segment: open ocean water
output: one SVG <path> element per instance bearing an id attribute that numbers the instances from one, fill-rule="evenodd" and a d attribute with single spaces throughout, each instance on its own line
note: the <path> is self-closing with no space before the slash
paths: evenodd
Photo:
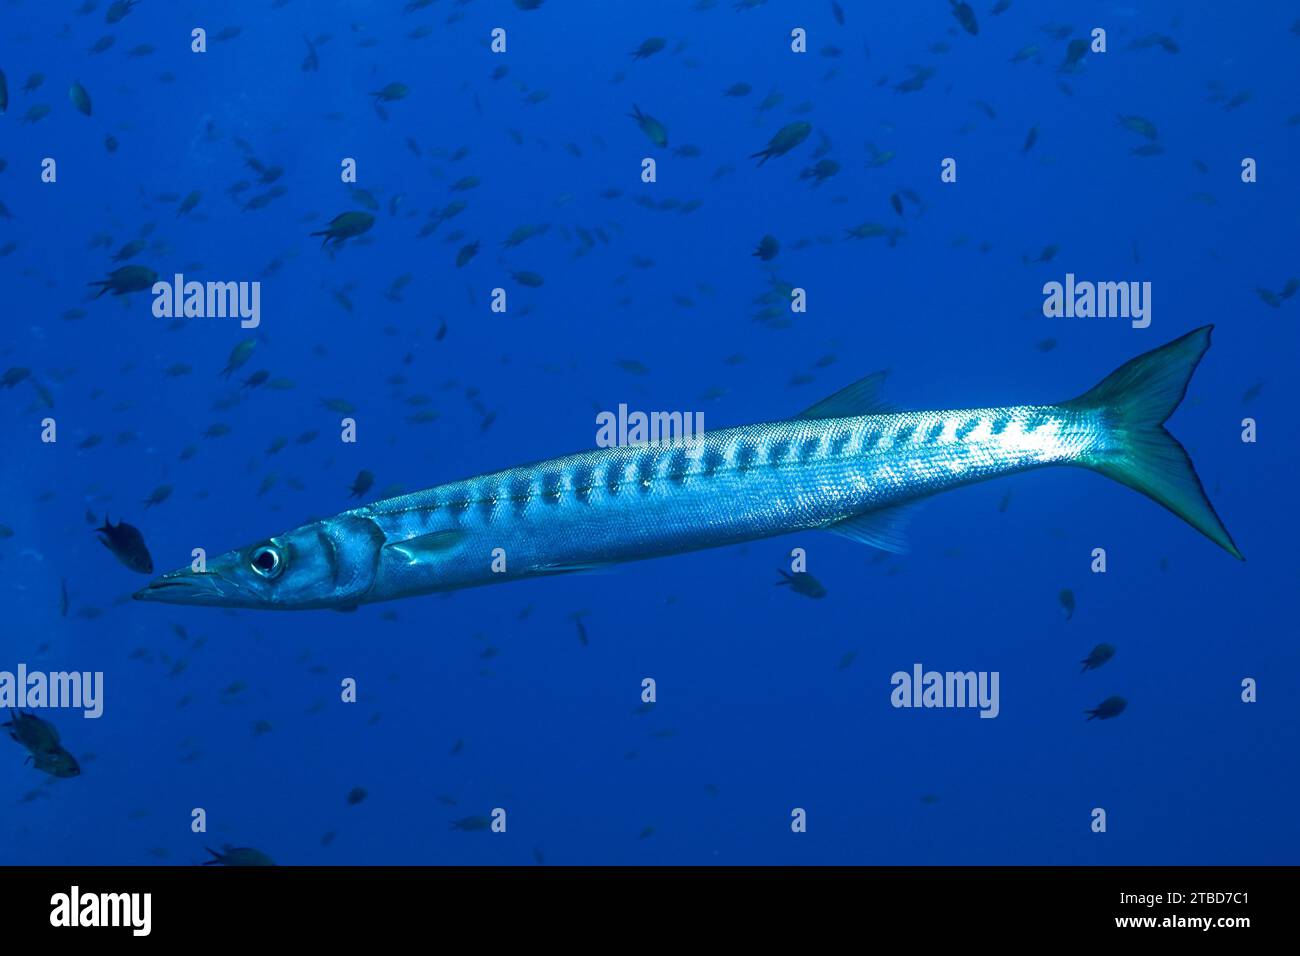
<path id="1" fill-rule="evenodd" d="M 11 864 L 199 864 L 226 847 L 254 848 L 278 864 L 1293 864 L 1297 858 L 1297 428 L 1300 8 L 1292 4 L 994 2 L 923 2 L 524 0 L 165 2 L 6 0 L 0 4 L 0 519 L 1 671 L 101 673 L 98 718 L 75 708 L 27 708 L 59 733 L 58 745 L 0 740 L 0 861 Z M 595 446 L 597 413 L 627 408 L 702 413 L 707 429 L 785 419 L 874 370 L 890 370 L 883 397 L 902 410 L 1052 403 L 1080 395 L 1129 359 L 1212 322 L 1215 338 L 1170 423 L 1245 559 L 1242 563 L 1144 496 L 1083 468 L 1048 468 L 938 494 L 916 510 L 903 554 L 812 531 L 582 573 L 334 610 L 276 613 L 131 601 L 152 576 L 118 561 L 95 533 L 107 517 L 140 530 L 156 575 L 368 502 Z M 895 708 L 892 676 L 914 668 L 998 675 L 996 719 L 971 708 Z M 152 281 L 259 282 L 258 317 L 157 317 Z M 1044 316 L 1044 285 L 1077 281 L 1146 283 L 1146 319 Z M 799 547 L 824 595 L 778 586 Z M 317 234 L 345 212 L 364 232 L 324 246 Z M 782 155 L 754 159 L 785 128 L 796 142 Z M 1112 720 L 1085 716 L 1113 696 L 1127 704 Z M 56 745 L 79 773 L 41 770 Z M 1081 662 L 1101 643 L 1114 657 L 1081 674 Z"/>

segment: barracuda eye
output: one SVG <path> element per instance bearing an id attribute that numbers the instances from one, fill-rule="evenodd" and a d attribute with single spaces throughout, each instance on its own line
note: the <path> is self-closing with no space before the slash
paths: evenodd
<path id="1" fill-rule="evenodd" d="M 266 579 L 273 579 L 279 576 L 283 569 L 283 562 L 280 552 L 272 546 L 262 546 L 253 551 L 250 563 L 256 573 Z"/>

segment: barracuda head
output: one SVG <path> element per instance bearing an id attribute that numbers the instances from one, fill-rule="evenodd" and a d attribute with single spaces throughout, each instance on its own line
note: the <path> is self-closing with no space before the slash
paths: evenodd
<path id="1" fill-rule="evenodd" d="M 346 514 L 305 525 L 292 531 L 208 559 L 202 572 L 186 567 L 164 574 L 133 595 L 137 600 L 176 604 L 240 608 L 297 610 L 319 608 L 348 608 L 363 602 L 374 582 L 385 538 L 379 528 L 365 516 Z"/>

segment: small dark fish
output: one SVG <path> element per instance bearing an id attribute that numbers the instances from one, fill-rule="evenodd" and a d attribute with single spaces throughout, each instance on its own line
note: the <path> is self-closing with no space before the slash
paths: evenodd
<path id="1" fill-rule="evenodd" d="M 55 777 L 63 778 L 74 777 L 80 775 L 80 767 L 73 755 L 62 747 L 56 747 L 50 750 L 32 753 L 29 758 L 32 762 L 34 768 Z"/>
<path id="2" fill-rule="evenodd" d="M 458 251 L 455 264 L 458 268 L 462 267 L 471 261 L 477 254 L 480 246 L 479 241 L 475 241 L 464 246 Z"/>
<path id="3" fill-rule="evenodd" d="M 322 242 L 322 248 L 329 243 L 340 245 L 348 239 L 362 235 L 372 227 L 376 218 L 370 213 L 359 211 L 350 211 L 338 215 L 330 222 L 325 230 L 314 232 L 309 235 L 315 236 L 320 235 L 325 237 Z"/>
<path id="4" fill-rule="evenodd" d="M 778 254 L 780 246 L 776 238 L 770 235 L 764 235 L 751 255 L 758 258 L 764 262 L 771 261 Z"/>
<path id="5" fill-rule="evenodd" d="M 409 87 L 403 83 L 394 82 L 389 84 L 377 91 L 373 91 L 370 95 L 376 97 L 376 102 L 394 102 L 405 98 L 409 93 Z"/>
<path id="6" fill-rule="evenodd" d="M 668 136 L 666 128 L 662 123 L 650 115 L 642 113 L 638 106 L 634 104 L 634 113 L 628 115 L 635 120 L 640 128 L 655 145 L 661 148 L 668 147 Z"/>
<path id="7" fill-rule="evenodd" d="M 106 279 L 88 283 L 91 286 L 100 286 L 96 299 L 106 292 L 111 292 L 115 297 L 149 289 L 158 279 L 158 274 L 153 270 L 143 265 L 132 265 L 118 268 L 109 274 Z"/>
<path id="8" fill-rule="evenodd" d="M 783 580 L 776 582 L 775 586 L 789 586 L 794 592 L 813 599 L 820 599 L 825 597 L 828 593 L 826 589 L 817 579 L 807 572 L 801 572 L 794 574 L 790 574 L 778 568 L 778 573 L 782 575 Z"/>
<path id="9" fill-rule="evenodd" d="M 576 625 L 580 644 L 585 647 L 589 645 L 589 641 L 587 632 L 582 622 L 582 618 L 588 612 L 583 611 L 577 612 L 570 616 Z"/>
<path id="10" fill-rule="evenodd" d="M 1088 715 L 1088 721 L 1095 718 L 1104 720 L 1113 718 L 1119 715 L 1127 706 L 1126 700 L 1118 696 L 1113 696 L 1106 699 L 1096 708 L 1083 711 Z"/>
<path id="11" fill-rule="evenodd" d="M 92 106 L 90 96 L 84 87 L 78 82 L 74 81 L 69 90 L 69 98 L 76 109 L 84 115 L 88 117 L 92 115 Z"/>
<path id="12" fill-rule="evenodd" d="M 619 368 L 631 374 L 644 375 L 649 373 L 649 368 L 639 361 L 634 359 L 618 359 L 615 363 Z"/>
<path id="13" fill-rule="evenodd" d="M 1110 644 L 1102 643 L 1094 647 L 1087 657 L 1081 661 L 1083 666 L 1081 673 L 1100 667 L 1112 658 L 1117 650 Z"/>
<path id="14" fill-rule="evenodd" d="M 1075 596 L 1071 590 L 1067 588 L 1059 592 L 1058 599 L 1060 604 L 1066 615 L 1066 621 L 1072 619 L 1076 606 Z"/>
<path id="15" fill-rule="evenodd" d="M 823 157 L 816 164 L 801 171 L 800 179 L 814 179 L 813 186 L 818 186 L 824 181 L 835 175 L 840 169 L 838 162 Z"/>
<path id="16" fill-rule="evenodd" d="M 367 791 L 363 788 L 359 787 L 354 787 L 347 795 L 347 805 L 352 806 L 357 805 L 364 801 L 367 795 Z"/>
<path id="17" fill-rule="evenodd" d="M 1025 262 L 1029 264 L 1042 263 L 1047 263 L 1053 260 L 1060 250 L 1059 244 L 1049 244 L 1043 248 L 1037 258 L 1031 260 L 1027 256 L 1023 257 Z"/>
<path id="18" fill-rule="evenodd" d="M 120 22 L 140 0 L 115 0 L 108 8 L 106 13 L 105 22 L 109 24 L 114 24 Z"/>
<path id="19" fill-rule="evenodd" d="M 237 344 L 231 351 L 226 365 L 220 374 L 228 379 L 232 373 L 248 361 L 257 343 L 257 339 L 247 339 Z"/>
<path id="20" fill-rule="evenodd" d="M 360 498 L 373 486 L 375 478 L 371 472 L 363 469 L 358 474 L 349 488 L 351 498 Z"/>
<path id="21" fill-rule="evenodd" d="M 451 829 L 466 832 L 480 831 L 489 830 L 491 825 L 491 819 L 485 816 L 469 816 L 453 821 L 450 826 Z"/>
<path id="22" fill-rule="evenodd" d="M 161 485 L 153 490 L 149 496 L 143 503 L 145 509 L 160 504 L 169 498 L 173 490 L 172 486 L 168 485 Z"/>
<path id="23" fill-rule="evenodd" d="M 1164 147 L 1160 144 L 1156 142 L 1152 142 L 1139 145 L 1130 149 L 1131 154 L 1138 156 L 1145 157 L 1160 155 L 1164 153 Z"/>
<path id="24" fill-rule="evenodd" d="M 1136 115 L 1121 115 L 1118 119 L 1119 125 L 1123 128 L 1143 136 L 1150 140 L 1154 140 L 1158 138 L 1157 128 L 1146 118 Z"/>
<path id="25" fill-rule="evenodd" d="M 646 58 L 664 49 L 666 45 L 666 38 L 658 37 L 652 37 L 643 41 L 637 49 L 630 53 L 634 60 Z"/>
<path id="26" fill-rule="evenodd" d="M 198 204 L 201 198 L 201 191 L 195 190 L 189 193 L 182 201 L 178 207 L 177 216 L 181 216 L 193 210 Z"/>
<path id="27" fill-rule="evenodd" d="M 1081 61 L 1088 51 L 1089 47 L 1087 39 L 1076 38 L 1071 40 L 1067 47 L 1066 55 L 1064 60 L 1059 68 L 1058 72 L 1077 72 Z"/>
<path id="28" fill-rule="evenodd" d="M 99 539 L 125 567 L 138 573 L 149 574 L 153 573 L 153 563 L 141 533 L 137 528 L 121 521 L 114 526 L 106 515 L 104 525 L 96 529 L 96 533 L 103 535 Z"/>
<path id="29" fill-rule="evenodd" d="M 300 67 L 303 72 L 315 72 L 319 70 L 319 61 L 315 45 L 312 42 L 308 37 L 304 35 L 303 39 L 307 46 L 308 52 Z"/>
<path id="30" fill-rule="evenodd" d="M 960 0 L 950 0 L 953 14 L 964 30 L 971 35 L 978 35 L 979 29 L 974 12 L 970 5 Z"/>
<path id="31" fill-rule="evenodd" d="M 0 726 L 8 729 L 10 738 L 32 753 L 40 753 L 59 748 L 60 740 L 56 727 L 34 714 L 11 709 L 11 719 Z"/>
<path id="32" fill-rule="evenodd" d="M 1031 150 L 1036 143 L 1038 135 L 1038 128 L 1035 124 L 1029 131 L 1022 147 L 1022 153 L 1026 153 Z"/>
<path id="33" fill-rule="evenodd" d="M 249 847 L 233 847 L 229 845 L 225 845 L 220 853 L 210 848 L 205 848 L 214 858 L 204 862 L 204 865 L 247 866 L 272 866 L 277 865 L 266 854 L 259 850 Z"/>
<path id="34" fill-rule="evenodd" d="M 786 125 L 774 134 L 765 148 L 755 153 L 749 157 L 759 159 L 758 166 L 763 165 L 768 159 L 785 155 L 806 140 L 812 131 L 812 125 L 803 121 L 798 121 Z"/>

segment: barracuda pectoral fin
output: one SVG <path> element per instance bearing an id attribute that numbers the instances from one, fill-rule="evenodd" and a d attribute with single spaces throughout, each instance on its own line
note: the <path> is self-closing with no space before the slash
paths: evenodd
<path id="1" fill-rule="evenodd" d="M 794 417 L 800 419 L 827 419 L 891 413 L 897 410 L 881 399 L 879 393 L 888 374 L 886 370 L 876 372 L 842 389 L 804 410 Z"/>
<path id="2" fill-rule="evenodd" d="M 906 534 L 906 528 L 916 508 L 914 504 L 904 504 L 867 512 L 827 526 L 822 529 L 890 553 L 904 553 L 909 550 Z"/>
<path id="3" fill-rule="evenodd" d="M 443 556 L 463 542 L 467 535 L 461 529 L 447 529 L 385 544 L 384 548 L 402 556 L 411 566 Z"/>

